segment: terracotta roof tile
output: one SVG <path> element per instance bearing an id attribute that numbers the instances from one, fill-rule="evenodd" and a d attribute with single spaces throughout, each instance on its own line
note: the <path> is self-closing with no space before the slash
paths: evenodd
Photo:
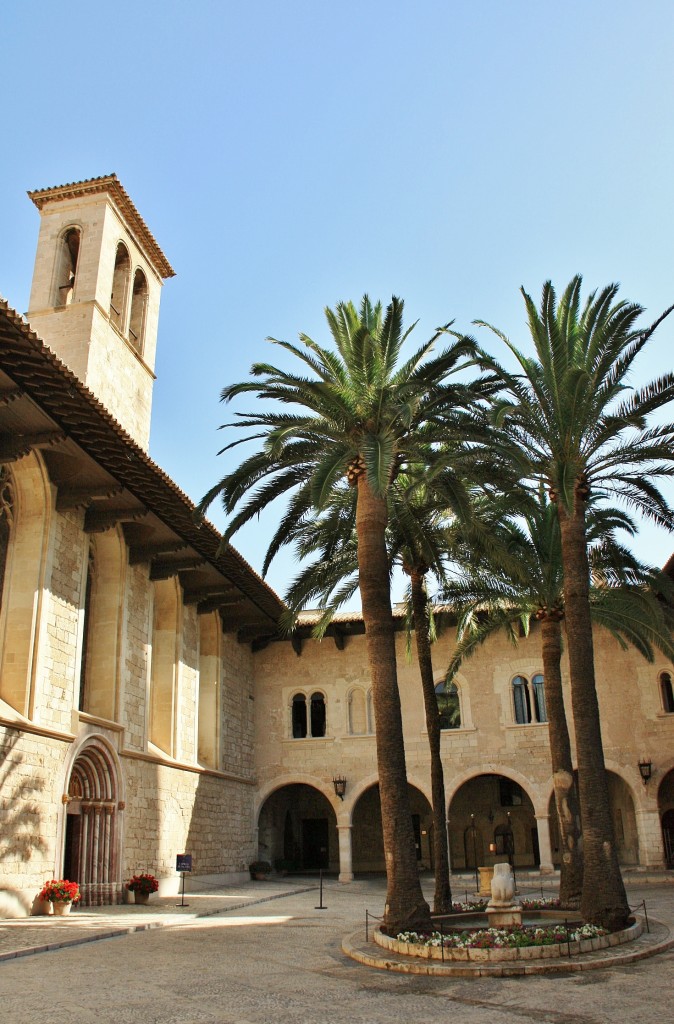
<path id="1" fill-rule="evenodd" d="M 175 276 L 175 272 L 167 260 L 151 232 L 115 173 L 103 176 L 27 192 L 29 197 L 40 211 L 46 203 L 97 193 L 107 192 L 116 203 L 132 231 L 136 233 L 138 242 L 162 278 L 169 278 Z"/>

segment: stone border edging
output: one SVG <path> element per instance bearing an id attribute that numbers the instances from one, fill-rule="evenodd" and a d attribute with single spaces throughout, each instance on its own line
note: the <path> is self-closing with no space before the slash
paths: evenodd
<path id="1" fill-rule="evenodd" d="M 571 959 L 565 957 L 540 961 L 502 962 L 473 961 L 438 962 L 413 958 L 403 958 L 401 953 L 386 958 L 383 948 L 376 949 L 371 941 L 365 944 L 364 929 L 360 928 L 342 939 L 342 952 L 352 960 L 373 968 L 399 973 L 446 977 L 500 977 L 557 973 L 574 973 L 630 964 L 674 948 L 674 935 L 668 926 L 657 919 L 649 917 L 650 924 L 664 930 L 665 934 L 663 938 L 647 946 L 630 950 L 616 947 L 584 954 L 583 958 Z"/>

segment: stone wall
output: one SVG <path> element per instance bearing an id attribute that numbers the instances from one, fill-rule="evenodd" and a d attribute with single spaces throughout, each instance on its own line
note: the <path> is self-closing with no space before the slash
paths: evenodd
<path id="1" fill-rule="evenodd" d="M 14 728 L 0 726 L 0 916 L 22 916 L 30 912 L 33 900 L 46 880 L 51 879 L 58 871 L 59 853 L 57 849 L 58 817 L 62 807 L 61 800 L 65 761 L 71 744 L 37 733 L 22 732 Z"/>
<path id="2" fill-rule="evenodd" d="M 85 560 L 88 542 L 81 529 L 81 514 L 70 513 L 54 516 L 52 544 L 49 561 L 51 571 L 45 594 L 43 609 L 43 628 L 40 633 L 37 706 L 39 710 L 38 721 L 51 728 L 70 731 L 72 709 L 77 707 L 79 692 L 79 675 L 77 653 L 81 627 L 81 607 Z"/>
<path id="3" fill-rule="evenodd" d="M 255 656 L 257 812 L 278 787 L 300 782 L 323 793 L 331 803 L 342 827 L 357 826 L 357 803 L 377 778 L 375 739 L 373 735 L 349 735 L 348 699 L 351 687 L 369 688 L 369 673 L 364 636 L 348 636 L 341 652 L 330 638 L 304 641 L 299 658 L 289 643 L 277 641 Z M 505 821 L 505 808 L 497 821 L 487 793 L 471 790 L 474 806 L 466 804 L 466 783 L 481 776 L 505 776 L 523 788 L 528 809 L 512 808 L 511 820 L 517 843 L 517 864 L 532 866 L 536 856 L 534 831 L 543 827 L 552 809 L 552 784 L 547 723 L 516 724 L 511 681 L 518 674 L 530 680 L 543 669 L 539 629 L 535 627 L 529 637 L 514 646 L 503 636 L 494 637 L 463 666 L 456 680 L 460 696 L 461 727 L 443 731 L 441 742 L 447 804 L 456 827 L 451 841 L 454 866 L 463 867 L 467 860 L 464 831 L 471 812 L 482 818 L 479 843 L 486 852 L 495 826 Z M 643 787 L 637 763 L 644 754 L 661 766 L 661 779 L 674 765 L 674 715 L 663 712 L 658 675 L 669 667 L 661 656 L 651 665 L 633 650 L 623 651 L 608 633 L 598 628 L 595 633 L 597 683 L 611 803 L 621 859 L 625 865 L 662 865 L 663 850 L 657 807 L 657 782 Z M 416 663 L 407 659 L 403 634 L 396 641 L 408 779 L 430 802 L 430 760 L 421 690 Z M 326 696 L 326 736 L 292 739 L 291 704 L 294 693 L 310 694 L 318 689 Z M 441 682 L 454 640 L 452 630 L 447 630 L 432 648 L 437 682 Z M 332 779 L 337 773 L 347 778 L 347 792 L 343 803 L 331 797 Z M 563 660 L 564 691 L 568 717 L 572 720 L 566 656 Z M 545 831 L 540 835 L 542 857 L 547 844 Z M 354 841 L 354 859 L 363 838 Z M 552 857 L 556 859 L 554 826 Z"/>

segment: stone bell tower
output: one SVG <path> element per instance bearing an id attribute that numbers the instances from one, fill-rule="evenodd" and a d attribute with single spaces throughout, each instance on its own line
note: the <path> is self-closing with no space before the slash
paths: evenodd
<path id="1" fill-rule="evenodd" d="M 139 445 L 148 449 L 160 296 L 163 281 L 175 273 L 115 174 L 27 193 L 42 215 L 28 315 L 32 328 L 86 386 Z"/>

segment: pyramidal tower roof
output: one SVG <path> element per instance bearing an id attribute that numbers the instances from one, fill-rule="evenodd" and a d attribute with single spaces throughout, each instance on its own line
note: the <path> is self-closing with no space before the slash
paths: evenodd
<path id="1" fill-rule="evenodd" d="M 46 203 L 81 197 L 99 193 L 107 193 L 113 200 L 140 248 L 145 252 L 155 269 L 163 279 L 174 277 L 175 273 L 133 202 L 119 180 L 116 173 L 81 181 L 28 192 L 29 197 L 40 211 Z"/>

